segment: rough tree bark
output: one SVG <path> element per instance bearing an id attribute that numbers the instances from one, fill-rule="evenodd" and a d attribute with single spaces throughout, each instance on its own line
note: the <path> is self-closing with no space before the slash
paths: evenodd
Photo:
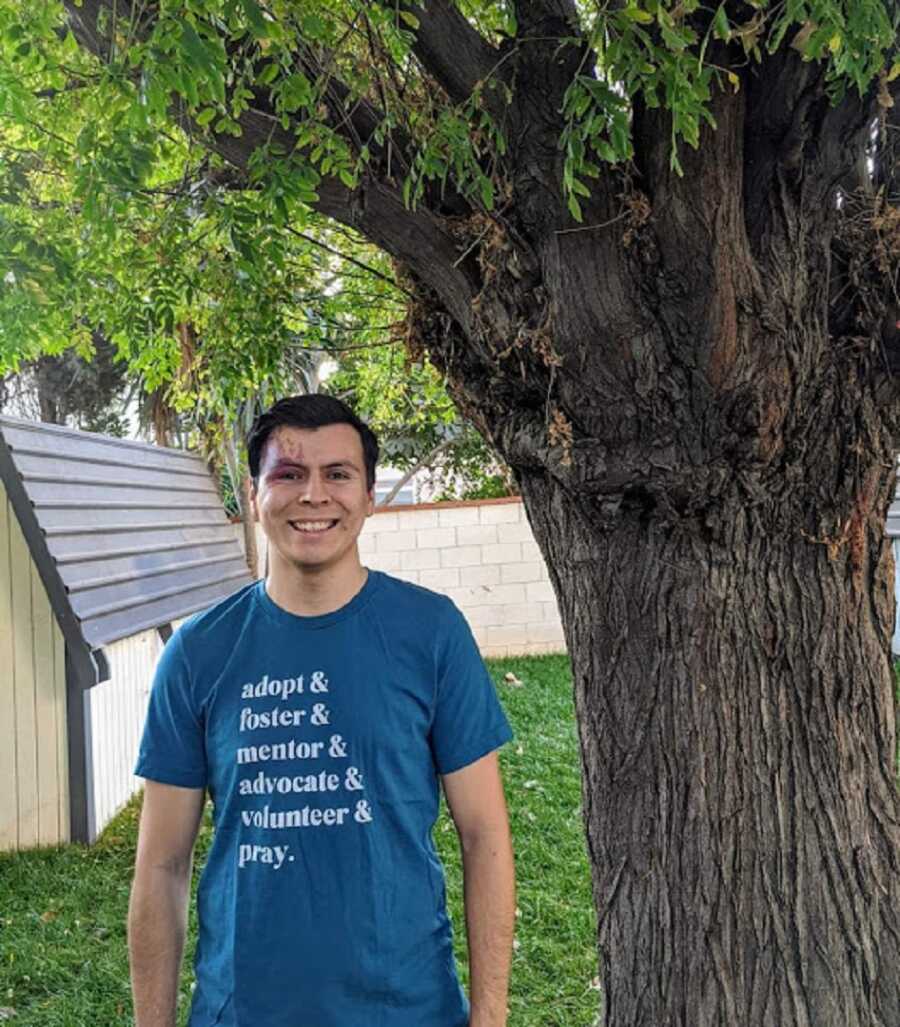
<path id="1" fill-rule="evenodd" d="M 559 139 L 561 98 L 582 59 L 581 47 L 542 43 L 576 35 L 574 1 L 518 0 L 516 53 L 494 51 L 446 0 L 407 5 L 419 19 L 417 58 L 438 86 L 458 103 L 492 70 L 511 90 L 512 103 L 497 110 L 510 144 L 504 167 L 509 201 L 494 215 L 468 211 L 456 196 L 407 210 L 377 161 L 358 190 L 326 178 L 320 188 L 320 210 L 359 230 L 405 265 L 419 299 L 410 309 L 410 333 L 445 373 L 457 402 L 513 468 L 560 601 L 573 669 L 583 768 L 584 807 L 598 918 L 604 1022 L 611 1027 L 897 1027 L 900 1021 L 900 809 L 895 777 L 896 732 L 890 652 L 893 569 L 883 521 L 893 488 L 898 404 L 883 328 L 896 278 L 900 228 L 873 228 L 873 200 L 837 193 L 857 180 L 887 86 L 830 107 L 820 68 L 787 49 L 741 71 L 741 90 L 714 95 L 717 131 L 704 129 L 699 150 L 683 152 L 684 178 L 669 171 L 669 115 L 634 102 L 634 165 L 609 172 L 584 206 L 585 224 L 574 226 L 562 203 Z M 209 143 L 240 169 L 259 140 L 280 137 L 263 101 L 242 117 L 244 136 Z M 80 40 L 102 54 L 95 14 L 105 0 L 68 5 Z M 378 114 L 363 104 L 343 116 L 339 131 L 363 130 Z M 894 157 L 877 163 L 883 202 L 897 195 Z"/>
<path id="2" fill-rule="evenodd" d="M 828 546 L 772 530 L 741 508 L 717 536 L 630 516 L 616 528 L 597 531 L 595 512 L 541 481 L 526 486 L 527 504 L 546 551 L 571 646 L 583 758 L 585 815 L 597 910 L 606 1022 L 613 1025 L 886 1025 L 898 1022 L 897 817 L 893 771 L 895 726 L 886 648 L 892 629 L 892 565 L 880 518 L 872 512 L 861 525 L 862 564 L 854 568 L 849 543 L 830 553 Z"/>

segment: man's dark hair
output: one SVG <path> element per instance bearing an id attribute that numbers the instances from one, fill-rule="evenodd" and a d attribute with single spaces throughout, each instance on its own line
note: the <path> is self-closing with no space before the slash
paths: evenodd
<path id="1" fill-rule="evenodd" d="M 284 426 L 305 429 L 314 429 L 328 425 L 345 423 L 350 425 L 360 434 L 365 464 L 367 488 L 371 489 L 375 482 L 375 470 L 379 453 L 378 441 L 374 433 L 347 405 L 337 398 L 321 394 L 312 394 L 289 397 L 278 401 L 256 419 L 247 437 L 248 462 L 252 480 L 257 481 L 262 453 L 269 436 L 278 428 Z"/>

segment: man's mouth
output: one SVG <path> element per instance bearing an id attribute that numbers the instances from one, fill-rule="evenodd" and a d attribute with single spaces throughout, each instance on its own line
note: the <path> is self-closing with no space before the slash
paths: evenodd
<path id="1" fill-rule="evenodd" d="M 308 521 L 292 521 L 288 522 L 293 529 L 304 534 L 319 534 L 331 529 L 339 522 L 335 519 L 330 520 Z"/>

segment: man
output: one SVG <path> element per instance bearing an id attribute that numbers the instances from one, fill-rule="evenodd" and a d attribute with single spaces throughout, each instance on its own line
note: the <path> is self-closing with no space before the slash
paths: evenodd
<path id="1" fill-rule="evenodd" d="M 371 512 L 378 446 L 374 435 L 343 403 L 326 396 L 304 396 L 280 401 L 258 419 L 248 439 L 253 511 L 269 541 L 269 576 L 186 622 L 169 640 L 157 670 L 136 772 L 146 784 L 129 918 L 129 934 L 136 1027 L 173 1027 L 195 840 L 207 790 L 213 800 L 215 833 L 198 894 L 199 937 L 190 1027 L 498 1027 L 504 1026 L 515 905 L 512 854 L 496 749 L 510 738 L 510 730 L 463 617 L 447 598 L 362 567 L 356 540 Z M 442 870 L 430 836 L 437 813 L 439 776 L 462 844 L 471 1009 L 456 979 Z"/>

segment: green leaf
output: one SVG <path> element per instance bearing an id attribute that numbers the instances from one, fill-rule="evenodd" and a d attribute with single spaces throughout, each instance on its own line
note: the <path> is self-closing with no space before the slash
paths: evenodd
<path id="1" fill-rule="evenodd" d="M 279 73 L 280 67 L 277 62 L 270 62 L 265 65 L 256 80 L 259 85 L 267 85 L 273 82 L 277 77 Z"/>
<path id="2" fill-rule="evenodd" d="M 629 6 L 623 9 L 622 14 L 631 21 L 642 24 L 652 24 L 655 19 L 649 12 L 636 7 Z"/>
<path id="3" fill-rule="evenodd" d="M 691 41 L 686 31 L 668 27 L 664 25 L 661 28 L 662 36 L 668 47 L 675 52 L 683 51 L 687 47 Z"/>
<path id="4" fill-rule="evenodd" d="M 189 22 L 185 21 L 182 24 L 181 39 L 182 49 L 192 62 L 204 68 L 210 68 L 210 55 L 197 32 Z"/>
<path id="5" fill-rule="evenodd" d="M 177 68 L 177 74 L 178 84 L 181 92 L 193 107 L 199 105 L 199 94 L 196 81 L 192 75 L 189 68 Z"/>
<path id="6" fill-rule="evenodd" d="M 482 203 L 487 210 L 493 210 L 494 206 L 494 190 L 492 181 L 488 177 L 484 176 L 479 180 L 479 189 Z"/>
<path id="7" fill-rule="evenodd" d="M 617 163 L 620 158 L 609 142 L 605 140 L 598 140 L 594 145 L 595 150 L 602 159 L 610 163 Z"/>
<path id="8" fill-rule="evenodd" d="M 717 8 L 714 17 L 714 26 L 716 37 L 726 42 L 730 39 L 731 31 L 724 3 Z"/>
<path id="9" fill-rule="evenodd" d="M 579 203 L 573 192 L 569 193 L 567 205 L 569 212 L 575 221 L 581 223 L 583 220 L 583 214 Z"/>
<path id="10" fill-rule="evenodd" d="M 201 126 L 206 126 L 216 117 L 217 111 L 213 108 L 209 107 L 202 110 L 195 119 L 197 124 Z"/>
<path id="11" fill-rule="evenodd" d="M 302 22 L 302 32 L 305 37 L 316 40 L 323 40 L 327 38 L 328 32 L 327 25 L 323 18 L 316 14 L 308 14 L 303 17 Z"/>
<path id="12" fill-rule="evenodd" d="M 265 19 L 259 6 L 256 0 L 241 0 L 241 6 L 246 17 L 252 33 L 258 39 L 266 39 L 269 35 L 269 22 Z"/>
<path id="13" fill-rule="evenodd" d="M 304 74 L 297 72 L 283 80 L 279 93 L 280 100 L 283 110 L 291 113 L 303 107 L 309 106 L 313 98 L 313 92 L 312 85 Z"/>

